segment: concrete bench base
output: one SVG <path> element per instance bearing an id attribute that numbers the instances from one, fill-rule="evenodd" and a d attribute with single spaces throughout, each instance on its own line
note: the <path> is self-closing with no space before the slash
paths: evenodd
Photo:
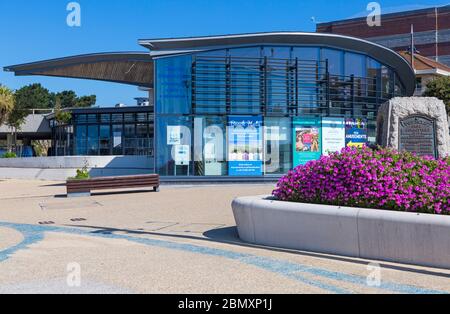
<path id="1" fill-rule="evenodd" d="M 276 201 L 264 196 L 245 197 L 234 200 L 232 206 L 240 238 L 246 242 L 262 245 L 353 257 L 450 269 L 450 216 L 433 215 L 379 210 L 284 202 Z"/>

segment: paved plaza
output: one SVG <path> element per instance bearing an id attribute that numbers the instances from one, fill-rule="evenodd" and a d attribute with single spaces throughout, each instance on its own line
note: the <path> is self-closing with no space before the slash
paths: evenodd
<path id="1" fill-rule="evenodd" d="M 450 270 L 436 269 L 381 262 L 379 270 L 372 261 L 249 245 L 239 241 L 230 204 L 234 197 L 270 194 L 274 184 L 187 186 L 162 186 L 160 193 L 100 193 L 88 198 L 65 198 L 65 185 L 61 182 L 0 180 L 0 293 L 266 293 L 450 293 Z"/>

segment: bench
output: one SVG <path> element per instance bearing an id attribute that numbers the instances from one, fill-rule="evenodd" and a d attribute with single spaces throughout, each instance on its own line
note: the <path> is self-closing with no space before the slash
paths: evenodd
<path id="1" fill-rule="evenodd" d="M 114 177 L 100 177 L 83 180 L 70 179 L 66 181 L 67 195 L 68 197 L 81 196 L 91 196 L 91 191 L 98 190 L 105 190 L 120 189 L 135 188 L 152 187 L 154 192 L 159 192 L 160 178 L 158 174 L 151 174 L 149 175 L 116 176 Z"/>

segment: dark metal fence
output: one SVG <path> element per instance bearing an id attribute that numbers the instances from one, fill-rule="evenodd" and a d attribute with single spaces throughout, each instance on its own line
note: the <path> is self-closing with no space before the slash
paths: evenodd
<path id="1" fill-rule="evenodd" d="M 328 70 L 328 61 L 317 61 L 294 59 L 254 58 L 238 57 L 202 57 L 198 56 L 193 59 L 192 70 L 192 106 L 194 114 L 262 114 L 268 116 L 283 116 L 316 115 L 361 117 L 373 119 L 380 104 L 394 96 L 394 93 L 383 93 L 381 79 L 376 75 L 369 77 L 363 77 L 335 75 L 330 74 Z"/>

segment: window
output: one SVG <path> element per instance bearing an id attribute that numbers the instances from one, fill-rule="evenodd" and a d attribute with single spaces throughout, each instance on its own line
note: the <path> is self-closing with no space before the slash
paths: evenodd
<path id="1" fill-rule="evenodd" d="M 206 116 L 208 117 L 194 117 L 194 157 L 195 175 L 200 176 L 216 176 L 227 175 L 227 161 L 226 156 L 227 152 L 226 139 L 226 117 Z"/>
<path id="2" fill-rule="evenodd" d="M 416 80 L 416 89 L 418 92 L 422 90 L 423 86 L 422 85 L 422 79 L 421 77 L 417 77 Z"/>
<path id="3" fill-rule="evenodd" d="M 100 155 L 110 155 L 112 151 L 111 150 L 111 138 L 110 129 L 111 131 L 110 125 L 100 125 Z"/>
<path id="4" fill-rule="evenodd" d="M 390 98 L 393 94 L 394 85 L 393 82 L 394 78 L 393 71 L 389 68 L 383 65 L 381 68 L 381 87 L 382 97 L 386 99 Z"/>
<path id="5" fill-rule="evenodd" d="M 123 155 L 123 147 L 122 140 L 123 126 L 121 125 L 113 125 L 113 155 Z"/>
<path id="6" fill-rule="evenodd" d="M 97 125 L 92 125 L 88 126 L 87 149 L 87 154 L 90 155 L 99 155 L 99 126 Z"/>
<path id="7" fill-rule="evenodd" d="M 265 135 L 264 133 L 265 145 L 265 174 L 284 174 L 292 168 L 292 160 L 291 119 L 289 118 L 268 118 L 266 117 L 264 121 L 264 127 Z"/>
<path id="8" fill-rule="evenodd" d="M 125 124 L 124 127 L 124 154 L 127 155 L 135 155 L 135 149 L 137 146 L 135 130 L 135 124 Z"/>
<path id="9" fill-rule="evenodd" d="M 76 144 L 75 155 L 86 155 L 87 153 L 87 126 L 85 125 L 78 125 L 80 126 L 76 126 L 76 132 L 75 130 L 76 136 Z"/>
<path id="10" fill-rule="evenodd" d="M 187 176 L 192 173 L 193 165 L 191 156 L 192 142 L 192 117 L 172 116 L 159 116 L 158 121 L 157 132 L 158 136 L 156 140 L 157 142 L 157 170 L 160 175 L 177 176 Z"/>
<path id="11" fill-rule="evenodd" d="M 345 52 L 345 75 L 346 77 L 353 76 L 360 78 L 366 77 L 366 58 L 364 55 L 347 52 Z"/>
<path id="12" fill-rule="evenodd" d="M 324 61 L 328 60 L 328 68 L 330 75 L 335 76 L 341 76 L 345 73 L 344 72 L 343 51 L 336 50 L 332 49 L 322 49 L 322 61 Z"/>
<path id="13" fill-rule="evenodd" d="M 180 57 L 163 58 L 156 61 L 156 77 L 157 90 L 156 97 L 156 102 L 157 112 L 163 114 L 189 114 L 191 111 L 191 96 L 192 56 L 182 56 Z"/>

